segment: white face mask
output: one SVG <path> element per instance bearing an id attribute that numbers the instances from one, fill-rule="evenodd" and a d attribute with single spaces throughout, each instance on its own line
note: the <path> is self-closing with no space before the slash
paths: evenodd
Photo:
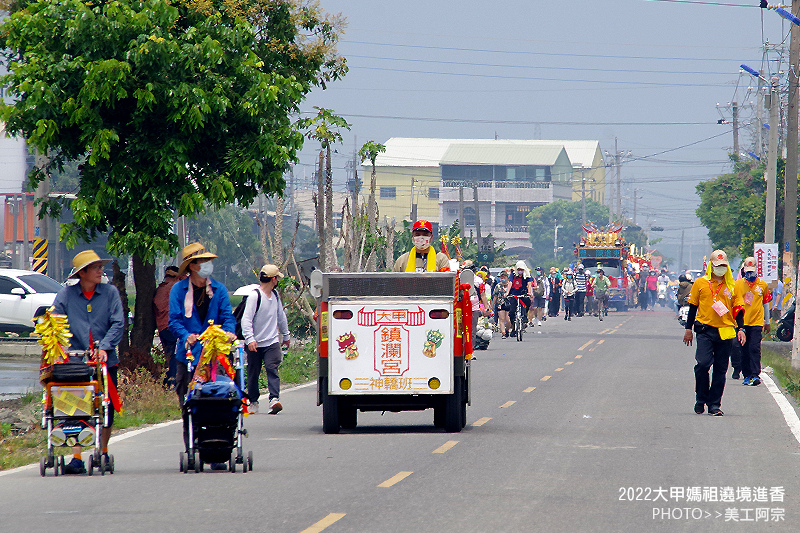
<path id="1" fill-rule="evenodd" d="M 213 272 L 213 261 L 207 261 L 201 264 L 197 274 L 201 277 L 205 279 L 209 278 Z"/>
<path id="2" fill-rule="evenodd" d="M 423 251 L 427 250 L 430 245 L 431 240 L 432 236 L 419 235 L 421 236 L 413 236 L 413 242 L 415 246 L 418 250 Z"/>
<path id="3" fill-rule="evenodd" d="M 721 277 L 722 277 L 726 274 L 727 270 L 727 266 L 717 266 L 712 268 L 714 275 Z"/>

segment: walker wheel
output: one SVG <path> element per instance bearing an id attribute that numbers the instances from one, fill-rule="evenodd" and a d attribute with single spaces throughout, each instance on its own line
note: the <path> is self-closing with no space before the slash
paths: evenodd
<path id="1" fill-rule="evenodd" d="M 46 468 L 47 468 L 46 464 L 47 462 L 45 456 L 40 457 L 40 458 L 39 464 L 40 468 L 40 473 L 42 477 L 45 477 L 46 473 Z"/>
<path id="2" fill-rule="evenodd" d="M 89 476 L 93 475 L 94 466 L 95 464 L 94 455 L 90 454 L 87 461 L 87 472 Z"/>

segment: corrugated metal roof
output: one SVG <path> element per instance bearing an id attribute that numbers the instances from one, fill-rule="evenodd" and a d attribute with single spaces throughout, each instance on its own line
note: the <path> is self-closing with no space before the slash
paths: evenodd
<path id="1" fill-rule="evenodd" d="M 421 167 L 436 167 L 443 161 L 445 154 L 452 145 L 483 145 L 493 150 L 497 150 L 519 146 L 563 146 L 572 164 L 588 168 L 593 166 L 594 158 L 599 146 L 598 141 L 545 140 L 473 139 L 408 138 L 391 138 L 385 142 L 386 152 L 379 155 L 376 161 L 376 166 Z M 499 164 L 520 164 L 506 161 Z M 370 167 L 367 160 L 363 166 Z"/>
<path id="2" fill-rule="evenodd" d="M 441 161 L 441 165 L 452 164 L 479 165 L 517 165 L 550 166 L 554 165 L 565 150 L 561 145 L 494 144 L 493 144 L 451 144 L 449 149 L 445 153 Z"/>

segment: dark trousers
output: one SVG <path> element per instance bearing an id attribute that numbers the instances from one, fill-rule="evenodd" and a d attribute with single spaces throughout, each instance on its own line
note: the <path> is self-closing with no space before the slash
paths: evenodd
<path id="1" fill-rule="evenodd" d="M 246 348 L 248 369 L 247 370 L 247 395 L 251 402 L 258 401 L 260 395 L 258 378 L 261 372 L 262 363 L 266 370 L 269 395 L 269 400 L 279 398 L 280 388 L 280 380 L 278 371 L 282 358 L 280 343 L 277 342 L 269 346 L 260 348 L 253 352 Z"/>
<path id="2" fill-rule="evenodd" d="M 762 326 L 744 326 L 746 340 L 745 344 L 741 348 L 741 370 L 744 378 L 750 378 L 758 376 L 761 371 L 761 354 Z M 734 344 L 738 344 L 737 340 Z"/>
<path id="3" fill-rule="evenodd" d="M 696 335 L 696 364 L 694 368 L 696 387 L 696 402 L 706 404 L 711 409 L 720 407 L 726 379 L 726 375 L 733 339 L 720 340 L 718 329 L 705 326 L 706 330 Z M 711 378 L 709 383 L 709 370 L 711 370 Z"/>
<path id="4" fill-rule="evenodd" d="M 561 295 L 560 290 L 555 292 L 551 293 L 549 301 L 548 310 L 548 314 L 551 318 L 557 316 L 559 312 Z"/>
<path id="5" fill-rule="evenodd" d="M 183 436 L 186 450 L 188 451 L 189 447 L 189 414 L 184 408 L 185 399 L 188 391 L 188 386 L 192 377 L 192 373 L 189 372 L 187 368 L 187 364 L 183 362 L 177 362 L 176 367 L 175 390 L 178 397 L 180 407 L 182 412 L 183 428 Z"/>
<path id="6" fill-rule="evenodd" d="M 564 296 L 564 303 L 565 317 L 567 318 L 571 317 L 574 313 L 574 309 L 575 297 L 574 295 L 570 296 Z"/>
<path id="7" fill-rule="evenodd" d="M 177 372 L 176 347 L 177 340 L 173 333 L 167 328 L 158 332 L 167 365 L 167 370 L 165 384 L 169 386 L 173 385 L 175 381 Z"/>
<path id="8" fill-rule="evenodd" d="M 575 297 L 574 312 L 578 316 L 583 316 L 584 312 L 585 291 L 583 292 L 579 291 L 575 293 Z"/>
<path id="9" fill-rule="evenodd" d="M 527 318 L 526 314 L 531 304 L 530 298 L 527 296 L 520 296 L 519 301 L 513 296 L 508 296 L 509 306 L 509 317 L 512 330 L 514 329 L 514 326 L 518 309 L 520 306 L 519 312 L 523 313 L 523 317 L 522 321 L 523 325 L 527 323 Z"/>

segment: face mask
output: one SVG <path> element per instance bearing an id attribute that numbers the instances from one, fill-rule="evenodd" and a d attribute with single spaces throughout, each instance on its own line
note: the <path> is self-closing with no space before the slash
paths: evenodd
<path id="1" fill-rule="evenodd" d="M 213 261 L 208 261 L 201 264 L 198 272 L 197 273 L 199 276 L 205 279 L 209 278 L 213 272 Z"/>
<path id="2" fill-rule="evenodd" d="M 756 280 L 757 276 L 755 272 L 744 272 L 744 277 L 748 282 L 752 282 Z"/>
<path id="3" fill-rule="evenodd" d="M 727 266 L 715 266 L 717 267 L 713 267 L 713 271 L 714 275 L 721 277 L 722 277 L 726 274 L 727 270 Z"/>
<path id="4" fill-rule="evenodd" d="M 523 277 L 524 273 L 524 271 L 522 270 L 518 270 L 517 272 L 517 276 L 519 277 Z"/>
<path id="5" fill-rule="evenodd" d="M 413 242 L 415 246 L 418 250 L 422 251 L 426 250 L 429 246 L 431 241 L 431 236 L 419 236 L 413 236 Z"/>

